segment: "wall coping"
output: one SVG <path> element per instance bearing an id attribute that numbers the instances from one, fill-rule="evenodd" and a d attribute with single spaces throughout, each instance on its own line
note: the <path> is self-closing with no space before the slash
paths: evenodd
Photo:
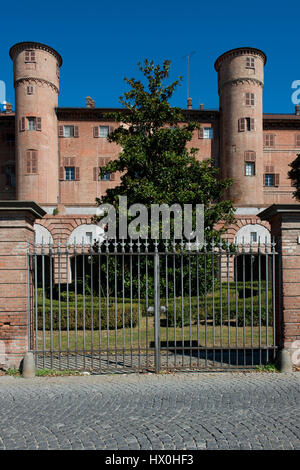
<path id="1" fill-rule="evenodd" d="M 262 220 L 270 221 L 269 220 L 276 215 L 285 214 L 299 214 L 300 217 L 300 204 L 273 204 L 266 209 L 256 215 Z"/>
<path id="2" fill-rule="evenodd" d="M 0 200 L 0 214 L 4 212 L 9 212 L 13 211 L 16 212 L 27 211 L 34 215 L 36 219 L 37 218 L 43 218 L 46 214 L 46 212 L 37 204 L 33 201 L 12 201 Z"/>

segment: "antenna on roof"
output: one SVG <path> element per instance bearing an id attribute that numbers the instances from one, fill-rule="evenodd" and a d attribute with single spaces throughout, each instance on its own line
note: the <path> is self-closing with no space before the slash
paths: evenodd
<path id="1" fill-rule="evenodd" d="M 181 58 L 187 58 L 187 101 L 190 96 L 189 95 L 189 73 L 190 59 L 196 52 L 197 51 L 192 51 Z"/>

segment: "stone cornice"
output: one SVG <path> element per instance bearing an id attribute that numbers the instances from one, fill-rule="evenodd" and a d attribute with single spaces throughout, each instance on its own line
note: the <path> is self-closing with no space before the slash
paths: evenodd
<path id="1" fill-rule="evenodd" d="M 238 48 L 230 50 L 219 56 L 215 62 L 214 66 L 216 71 L 219 71 L 220 66 L 223 61 L 231 57 L 234 57 L 244 55 L 249 55 L 260 56 L 262 59 L 265 65 L 267 59 L 265 53 L 259 49 L 250 47 L 240 47 L 242 48 Z"/>
<path id="2" fill-rule="evenodd" d="M 51 82 L 45 79 L 40 78 L 36 77 L 23 77 L 16 80 L 14 84 L 15 88 L 20 84 L 25 83 L 40 83 L 44 85 L 50 86 L 58 95 L 59 91 L 59 90 L 57 86 Z"/>
<path id="3" fill-rule="evenodd" d="M 220 84 L 220 88 L 226 85 L 237 86 L 245 83 L 259 86 L 263 88 L 264 86 L 263 82 L 255 78 L 247 77 L 240 77 L 238 78 L 233 80 L 229 80 L 225 82 Z"/>
<path id="4" fill-rule="evenodd" d="M 13 61 L 16 54 L 21 52 L 26 49 L 38 49 L 43 50 L 51 54 L 57 59 L 59 67 L 62 65 L 62 58 L 58 52 L 49 46 L 46 45 L 41 43 L 35 42 L 21 42 L 16 44 L 10 48 L 9 55 Z"/>

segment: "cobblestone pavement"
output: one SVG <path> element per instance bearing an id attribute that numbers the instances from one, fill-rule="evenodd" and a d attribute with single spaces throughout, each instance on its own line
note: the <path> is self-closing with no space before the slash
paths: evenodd
<path id="1" fill-rule="evenodd" d="M 157 375 L 146 374 L 118 375 L 24 379 L 5 376 L 0 377 L 0 449 L 91 449 L 128 450 L 149 449 L 157 450 L 228 449 L 300 449 L 300 374 L 251 373 L 185 373 Z"/>

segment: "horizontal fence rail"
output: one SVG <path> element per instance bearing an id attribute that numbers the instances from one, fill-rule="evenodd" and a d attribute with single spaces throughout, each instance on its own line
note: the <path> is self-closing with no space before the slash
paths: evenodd
<path id="1" fill-rule="evenodd" d="M 96 241 L 89 245 L 84 243 L 68 245 L 46 243 L 28 245 L 28 314 L 30 323 L 29 342 L 38 367 L 43 368 L 90 370 L 96 372 L 118 371 L 207 370 L 254 367 L 272 361 L 276 351 L 275 284 L 277 251 L 274 243 L 231 244 L 227 241 L 208 241 L 202 244 L 149 241 L 102 241 Z"/>

